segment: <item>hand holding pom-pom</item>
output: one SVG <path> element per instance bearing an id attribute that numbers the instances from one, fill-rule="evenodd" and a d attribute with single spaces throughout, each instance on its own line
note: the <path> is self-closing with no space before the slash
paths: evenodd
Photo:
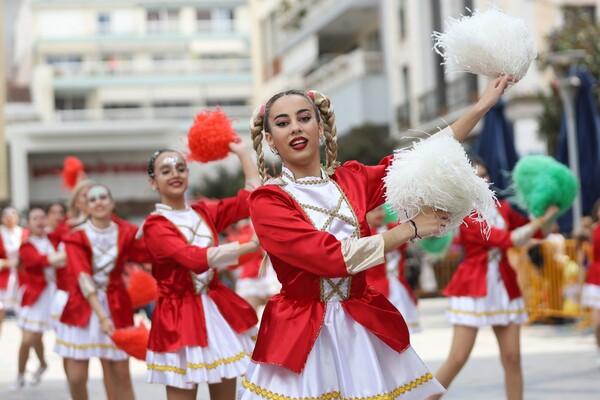
<path id="1" fill-rule="evenodd" d="M 199 113 L 196 118 L 188 133 L 188 146 L 191 153 L 188 159 L 205 163 L 226 158 L 230 151 L 230 143 L 240 140 L 239 139 L 232 127 L 231 122 L 219 107 L 215 110 L 205 110 Z"/>
<path id="2" fill-rule="evenodd" d="M 85 173 L 84 166 L 81 160 L 73 156 L 69 156 L 64 159 L 63 170 L 62 169 L 63 186 L 71 190 L 76 186 L 78 181 L 85 178 L 86 174 Z"/>

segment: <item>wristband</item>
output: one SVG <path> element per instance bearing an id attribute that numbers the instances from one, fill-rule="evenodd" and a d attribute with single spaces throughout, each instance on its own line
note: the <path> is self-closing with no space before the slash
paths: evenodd
<path id="1" fill-rule="evenodd" d="M 417 239 L 422 239 L 421 236 L 418 235 L 418 232 L 416 224 L 413 220 L 408 220 L 408 221 L 411 225 L 413 229 L 414 233 L 414 235 L 411 241 Z"/>

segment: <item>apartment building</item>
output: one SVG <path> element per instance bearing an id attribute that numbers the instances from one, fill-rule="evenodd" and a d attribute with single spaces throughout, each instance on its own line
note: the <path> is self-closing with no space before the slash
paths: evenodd
<path id="1" fill-rule="evenodd" d="M 336 109 L 338 129 L 341 135 L 356 127 L 367 124 L 385 125 L 394 137 L 416 136 L 420 132 L 432 133 L 456 120 L 477 98 L 488 80 L 466 73 L 446 74 L 441 63 L 443 59 L 433 51 L 432 32 L 443 31 L 445 20 L 469 13 L 467 9 L 486 9 L 493 3 L 483 0 L 251 0 L 254 25 L 254 67 L 257 102 L 264 102 L 271 95 L 284 88 L 317 89 L 329 95 Z M 545 145 L 538 139 L 536 117 L 541 109 L 536 99 L 538 91 L 548 87 L 552 71 L 540 71 L 535 61 L 525 78 L 506 93 L 506 113 L 514 125 L 517 149 L 522 155 L 545 152 Z M 524 18 L 534 33 L 538 53 L 544 52 L 545 35 L 553 28 L 562 25 L 565 8 L 579 7 L 588 12 L 597 13 L 596 1 L 499 0 L 494 3 L 508 14 Z"/>
<path id="2" fill-rule="evenodd" d="M 12 203 L 19 208 L 65 199 L 69 194 L 61 187 L 60 171 L 64 157 L 71 155 L 83 160 L 90 178 L 106 184 L 113 190 L 116 200 L 134 213 L 139 207 L 146 208 L 158 199 L 147 184 L 147 160 L 154 150 L 171 147 L 184 150 L 187 131 L 198 111 L 219 105 L 233 121 L 239 135 L 247 135 L 247 124 L 252 112 L 253 78 L 252 74 L 249 8 L 245 0 L 156 1 L 110 0 L 24 0 L 15 23 L 18 78 L 29 86 L 37 120 L 10 124 L 7 131 L 9 145 Z M 205 171 L 215 171 L 216 165 L 235 169 L 235 163 L 224 161 L 205 168 L 192 162 L 190 185 L 200 185 Z"/>

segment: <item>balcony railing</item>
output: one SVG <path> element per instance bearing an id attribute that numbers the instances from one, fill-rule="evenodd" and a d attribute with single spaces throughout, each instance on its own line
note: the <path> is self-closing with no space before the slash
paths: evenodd
<path id="1" fill-rule="evenodd" d="M 179 29 L 180 23 L 176 20 L 152 20 L 150 21 L 146 21 L 147 32 L 151 34 L 172 34 L 179 33 Z"/>
<path id="2" fill-rule="evenodd" d="M 101 61 L 66 62 L 51 64 L 55 75 L 60 77 L 73 76 L 95 76 L 118 75 L 122 76 L 133 75 L 137 76 L 144 75 L 154 75 L 179 74 L 191 75 L 202 74 L 251 73 L 251 63 L 250 59 L 240 58 L 238 59 L 184 60 L 145 60 L 125 61 L 121 60 Z"/>
<path id="3" fill-rule="evenodd" d="M 200 20 L 196 21 L 196 28 L 197 32 L 206 33 L 234 32 L 238 30 L 238 28 L 243 28 L 243 25 L 239 25 L 239 21 L 234 20 L 230 19 L 212 19 L 210 20 Z"/>
<path id="4" fill-rule="evenodd" d="M 426 122 L 431 121 L 441 116 L 461 109 L 469 105 L 477 94 L 476 86 L 474 86 L 470 75 L 466 75 L 446 84 L 446 92 L 445 105 L 440 103 L 439 94 L 439 90 L 435 89 L 425 93 L 419 97 L 418 103 L 419 109 L 419 118 L 421 122 Z"/>
<path id="5" fill-rule="evenodd" d="M 71 122 L 94 121 L 119 121 L 148 120 L 179 120 L 192 122 L 196 115 L 202 110 L 207 108 L 214 109 L 214 107 L 189 106 L 187 107 L 158 107 L 136 108 L 85 109 L 79 110 L 56 110 L 55 115 L 54 122 Z M 220 108 L 232 122 L 239 121 L 246 122 L 251 118 L 253 110 L 250 106 L 225 106 Z"/>
<path id="6" fill-rule="evenodd" d="M 310 88 L 319 88 L 324 91 L 342 85 L 347 82 L 367 75 L 371 75 L 383 73 L 383 60 L 381 52 L 368 52 L 360 49 L 349 53 L 337 56 L 326 55 L 322 56 L 314 71 L 309 74 L 305 77 L 306 86 Z"/>

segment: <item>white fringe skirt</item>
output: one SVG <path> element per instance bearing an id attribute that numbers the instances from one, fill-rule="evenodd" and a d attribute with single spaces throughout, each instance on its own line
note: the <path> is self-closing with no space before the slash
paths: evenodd
<path id="1" fill-rule="evenodd" d="M 50 315 L 50 309 L 54 295 L 56 291 L 56 283 L 50 282 L 42 292 L 37 300 L 33 305 L 21 307 L 18 313 L 18 317 L 17 322 L 19 327 L 24 330 L 32 332 L 43 332 L 53 328 L 54 324 Z"/>
<path id="2" fill-rule="evenodd" d="M 410 333 L 417 333 L 422 330 L 420 325 L 417 305 L 414 302 L 405 286 L 395 277 L 389 277 L 389 288 L 390 288 L 388 300 L 399 310 L 407 325 Z"/>
<path id="3" fill-rule="evenodd" d="M 239 394 L 242 399 L 378 399 L 424 399 L 431 395 L 445 392 L 444 388 L 427 369 L 417 354 L 410 346 L 402 353 L 396 352 L 354 320 L 345 312 L 339 302 L 328 302 L 324 322 L 302 372 L 298 374 L 277 365 L 251 363 L 242 383 Z"/>
<path id="4" fill-rule="evenodd" d="M 581 305 L 583 306 L 600 309 L 600 285 L 589 284 L 587 283 L 583 285 Z"/>
<path id="5" fill-rule="evenodd" d="M 487 274 L 487 293 L 485 297 L 450 297 L 450 303 L 449 308 L 446 314 L 447 319 L 451 324 L 478 327 L 496 325 L 523 324 L 528 320 L 528 316 L 523 298 L 521 297 L 510 300 L 507 291 L 501 278 L 497 262 L 489 262 Z"/>
<path id="6" fill-rule="evenodd" d="M 147 382 L 160 384 L 185 389 L 192 389 L 199 383 L 218 383 L 225 379 L 234 378 L 243 375 L 247 368 L 254 345 L 254 339 L 258 329 L 255 327 L 242 334 L 237 334 L 229 325 L 219 311 L 216 305 L 208 295 L 202 294 L 202 301 L 206 324 L 208 343 L 208 347 L 188 346 L 181 348 L 175 352 L 159 353 L 148 350 L 146 358 L 147 368 Z"/>
<path id="7" fill-rule="evenodd" d="M 128 356 L 125 352 L 116 347 L 108 335 L 104 334 L 101 330 L 99 319 L 93 311 L 92 311 L 88 325 L 83 328 L 62 323 L 59 323 L 57 327 L 56 340 L 54 351 L 64 358 L 70 358 L 80 360 L 87 360 L 94 357 L 115 361 L 127 360 Z M 97 293 L 101 306 L 108 317 L 111 317 L 106 292 L 99 290 Z"/>

